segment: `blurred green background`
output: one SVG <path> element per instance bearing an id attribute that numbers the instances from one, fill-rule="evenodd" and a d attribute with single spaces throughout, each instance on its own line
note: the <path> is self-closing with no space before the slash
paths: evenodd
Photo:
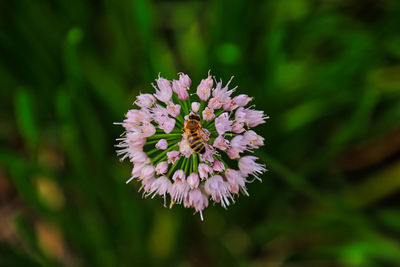
<path id="1" fill-rule="evenodd" d="M 0 2 L 0 266 L 331 266 L 400 266 L 400 2 L 396 0 L 371 0 L 187 1 L 107 0 L 97 1 L 14 0 Z M 256 107 L 264 110 L 272 118 L 256 129 L 267 141 L 258 154 L 269 170 L 263 177 L 263 182 L 249 184 L 250 197 L 241 197 L 226 211 L 217 205 L 206 209 L 204 223 L 191 210 L 176 206 L 171 210 L 163 208 L 161 199 L 141 199 L 138 183 L 124 184 L 130 176 L 130 162 L 120 163 L 113 147 L 123 128 L 112 124 L 123 119 L 139 91 L 152 92 L 150 84 L 160 73 L 171 80 L 181 71 L 191 75 L 194 89 L 211 68 L 213 75 L 226 81 L 234 74 L 233 85 L 238 85 L 238 91 L 254 96 Z"/>

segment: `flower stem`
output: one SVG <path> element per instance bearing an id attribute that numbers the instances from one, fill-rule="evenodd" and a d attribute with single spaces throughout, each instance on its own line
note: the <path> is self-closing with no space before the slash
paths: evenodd
<path id="1" fill-rule="evenodd" d="M 202 113 L 202 112 L 205 107 L 205 101 L 201 100 L 200 103 L 200 107 L 198 112 L 200 113 L 198 114 Z"/>
<path id="2" fill-rule="evenodd" d="M 187 176 L 186 169 L 186 167 L 188 160 L 189 159 L 183 156 L 184 158 L 183 157 L 183 162 L 181 166 L 184 171 L 186 176 Z"/>
<path id="3" fill-rule="evenodd" d="M 216 120 L 214 119 L 211 120 L 206 122 L 204 126 L 204 128 L 208 128 L 211 124 L 212 126 L 212 123 Z"/>
<path id="4" fill-rule="evenodd" d="M 187 106 L 187 102 L 185 101 L 183 101 L 179 100 L 180 104 L 181 104 L 181 108 L 183 109 L 184 114 L 189 114 L 189 110 Z"/>
<path id="5" fill-rule="evenodd" d="M 165 155 L 161 158 L 160 158 L 153 162 L 153 165 L 156 166 L 161 162 L 163 161 L 167 161 L 168 157 Z"/>
<path id="6" fill-rule="evenodd" d="M 183 126 L 184 120 L 184 118 L 181 113 L 176 117 L 176 120 L 178 123 L 179 124 L 182 126 Z"/>
<path id="7" fill-rule="evenodd" d="M 192 156 L 193 154 L 193 162 L 194 172 L 196 172 L 197 174 L 198 170 L 198 162 L 197 153 L 193 153 Z"/>
<path id="8" fill-rule="evenodd" d="M 185 158 L 185 159 L 184 163 L 185 161 L 184 169 L 185 167 L 185 173 L 187 177 L 188 175 L 188 168 L 191 162 L 190 163 L 190 158 Z"/>
<path id="9" fill-rule="evenodd" d="M 149 156 L 155 152 L 161 150 L 159 148 L 155 148 L 145 153 L 148 155 Z"/>
<path id="10" fill-rule="evenodd" d="M 194 161 L 193 160 L 194 154 L 192 153 L 189 159 L 190 169 L 189 168 L 190 174 L 193 172 L 194 165 Z"/>
<path id="11" fill-rule="evenodd" d="M 178 139 L 183 134 L 179 133 L 170 133 L 168 134 L 155 134 L 149 137 L 148 136 L 148 140 L 159 139 L 163 138 L 166 139 Z"/>
<path id="12" fill-rule="evenodd" d="M 167 177 L 172 178 L 171 176 L 175 168 L 181 160 L 183 158 L 179 158 L 172 166 L 169 170 L 167 174 Z"/>
<path id="13" fill-rule="evenodd" d="M 179 128 L 183 127 L 183 123 L 184 121 L 182 115 L 179 114 L 176 118 L 176 125 L 174 125 L 179 127 Z"/>
<path id="14" fill-rule="evenodd" d="M 147 140 L 145 144 L 148 145 L 156 143 L 160 140 L 156 139 L 154 140 L 148 141 Z"/>

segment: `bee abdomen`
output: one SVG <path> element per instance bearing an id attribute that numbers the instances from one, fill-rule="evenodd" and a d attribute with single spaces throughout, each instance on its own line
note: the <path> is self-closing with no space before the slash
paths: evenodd
<path id="1" fill-rule="evenodd" d="M 197 133 L 193 133 L 195 134 L 189 135 L 188 142 L 189 140 L 189 145 L 193 150 L 194 152 L 201 153 L 201 154 L 205 153 L 205 147 L 203 142 L 200 137 L 199 137 Z"/>

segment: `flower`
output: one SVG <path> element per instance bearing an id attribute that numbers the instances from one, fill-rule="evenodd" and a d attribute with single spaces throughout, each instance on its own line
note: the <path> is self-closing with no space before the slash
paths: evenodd
<path id="1" fill-rule="evenodd" d="M 221 135 L 228 131 L 230 131 L 232 128 L 233 121 L 229 119 L 229 116 L 227 112 L 225 112 L 215 119 L 215 127 L 218 133 L 219 134 Z"/>
<path id="2" fill-rule="evenodd" d="M 191 148 L 189 143 L 187 139 L 183 138 L 178 144 L 179 145 L 179 149 L 180 153 L 186 157 L 187 158 L 189 158 L 193 152 L 192 148 Z"/>
<path id="3" fill-rule="evenodd" d="M 197 94 L 201 101 L 207 101 L 210 96 L 213 83 L 212 77 L 209 74 L 207 78 L 202 80 L 197 88 Z"/>
<path id="4" fill-rule="evenodd" d="M 155 167 L 152 165 L 148 165 L 144 166 L 141 170 L 141 174 L 139 178 L 140 178 L 144 180 L 149 178 L 153 178 L 155 173 Z"/>
<path id="5" fill-rule="evenodd" d="M 150 94 L 141 94 L 136 97 L 136 101 L 133 103 L 142 108 L 148 108 L 152 105 L 153 105 L 156 100 L 154 96 Z"/>
<path id="6" fill-rule="evenodd" d="M 178 104 L 174 105 L 169 105 L 167 108 L 168 114 L 172 116 L 172 117 L 176 117 L 180 114 L 181 106 Z"/>
<path id="7" fill-rule="evenodd" d="M 200 163 L 198 167 L 198 171 L 201 179 L 205 179 L 207 178 L 209 173 L 212 173 L 212 167 L 209 165 L 204 163 Z"/>
<path id="8" fill-rule="evenodd" d="M 211 108 L 207 107 L 203 110 L 202 114 L 203 120 L 208 121 L 209 121 L 215 118 L 214 110 Z"/>
<path id="9" fill-rule="evenodd" d="M 191 84 L 191 80 L 188 75 L 181 73 L 179 77 L 179 80 L 173 80 L 172 83 L 172 87 L 173 91 L 177 94 L 179 99 L 182 100 L 187 100 L 189 97 L 189 95 L 187 91 L 189 88 Z"/>
<path id="10" fill-rule="evenodd" d="M 248 193 L 245 185 L 246 181 L 245 177 L 238 171 L 233 169 L 227 169 L 225 173 L 225 176 L 229 185 L 230 185 L 230 191 L 235 194 L 238 194 L 240 188 L 244 193 L 246 195 L 248 195 Z"/>
<path id="11" fill-rule="evenodd" d="M 156 93 L 154 95 L 157 99 L 165 103 L 168 103 L 170 100 L 172 96 L 172 91 L 171 82 L 164 78 L 161 78 L 161 77 L 157 79 L 156 78 L 157 86 L 156 88 L 153 84 L 154 89 L 155 87 Z M 157 88 L 158 86 L 158 90 Z"/>
<path id="12" fill-rule="evenodd" d="M 190 174 L 187 179 L 187 182 L 191 189 L 197 188 L 199 184 L 199 178 L 198 173 L 194 172 Z"/>
<path id="13" fill-rule="evenodd" d="M 218 175 L 215 175 L 210 178 L 205 182 L 204 187 L 206 191 L 216 203 L 221 202 L 222 207 L 226 208 L 230 203 L 228 199 L 230 197 L 233 201 L 232 197 L 228 184 L 224 181 L 223 180 L 222 176 Z"/>
<path id="14" fill-rule="evenodd" d="M 266 171 L 265 166 L 255 161 L 259 159 L 255 156 L 243 156 L 239 161 L 239 168 L 242 174 L 244 174 L 246 177 L 251 174 L 252 175 L 256 178 L 259 179 L 258 175 L 259 175 Z"/>
<path id="15" fill-rule="evenodd" d="M 160 175 L 160 174 L 164 174 L 167 173 L 168 169 L 168 163 L 165 161 L 161 161 L 163 162 L 158 163 L 155 169 L 156 173 Z"/>
<path id="16" fill-rule="evenodd" d="M 195 211 L 200 213 L 201 220 L 203 220 L 202 210 L 208 206 L 208 197 L 206 194 L 202 193 L 202 191 L 198 189 L 193 189 L 195 190 L 191 190 L 188 195 L 188 205 L 186 206 L 190 206 L 194 207 Z"/>
<path id="17" fill-rule="evenodd" d="M 172 163 L 173 164 L 178 160 L 179 156 L 179 152 L 177 151 L 171 151 L 167 153 L 168 163 Z"/>
<path id="18" fill-rule="evenodd" d="M 239 95 L 233 98 L 233 100 L 232 100 L 237 106 L 242 107 L 246 106 L 252 99 L 246 95 L 244 94 L 240 94 L 242 95 Z"/>
<path id="19" fill-rule="evenodd" d="M 177 179 L 172 185 L 170 188 L 169 193 L 173 202 L 173 203 L 177 203 L 179 204 L 186 198 L 190 188 L 189 189 L 189 185 L 183 180 Z"/>
<path id="20" fill-rule="evenodd" d="M 192 102 L 191 105 L 192 112 L 197 113 L 201 105 L 199 102 Z"/>
<path id="21" fill-rule="evenodd" d="M 213 163 L 212 167 L 214 171 L 219 172 L 221 172 L 225 170 L 225 166 L 224 165 L 221 161 L 217 160 L 216 159 Z"/>
<path id="22" fill-rule="evenodd" d="M 251 148 L 259 148 L 259 147 L 264 145 L 264 138 L 256 134 L 253 130 L 249 130 L 244 134 L 244 138 L 247 140 L 248 144 Z"/>
<path id="23" fill-rule="evenodd" d="M 216 87 L 214 91 L 213 92 L 213 98 L 210 99 L 209 104 L 208 106 L 214 109 L 218 109 L 227 104 L 229 105 L 231 100 L 230 95 L 236 90 L 234 89 L 228 90 L 228 87 L 233 78 L 233 76 L 228 82 L 224 88 L 220 88 L 222 87 L 222 81 L 218 82 Z"/>
<path id="24" fill-rule="evenodd" d="M 164 150 L 168 147 L 168 144 L 166 140 L 165 139 L 161 139 L 156 143 L 155 147 L 159 149 Z"/>
<path id="25" fill-rule="evenodd" d="M 219 149 L 224 151 L 228 149 L 229 147 L 229 141 L 225 139 L 224 138 L 222 135 L 219 135 L 215 140 L 213 146 Z"/>
<path id="26" fill-rule="evenodd" d="M 244 127 L 244 123 L 241 123 L 237 121 L 235 121 L 232 126 L 232 132 L 237 133 L 241 133 L 245 131 Z"/>
<path id="27" fill-rule="evenodd" d="M 214 80 L 209 72 L 207 77 L 201 80 L 195 94 L 190 94 L 191 80 L 187 74 L 179 73 L 178 78 L 171 81 L 159 76 L 152 85 L 156 91 L 152 94 L 148 93 L 139 94 L 134 102 L 135 107 L 126 113 L 126 117 L 121 124 L 125 131 L 122 137 L 118 138 L 117 153 L 121 160 L 128 159 L 133 165 L 130 178 L 126 181 L 138 180 L 142 185 L 143 196 L 160 197 L 164 199 L 164 207 L 169 198 L 171 207 L 175 204 L 182 204 L 187 208 L 193 208 L 203 221 L 203 211 L 211 201 L 227 208 L 241 192 L 245 195 L 249 195 L 246 185 L 254 179 L 261 180 L 261 176 L 266 170 L 264 164 L 260 163 L 258 157 L 252 155 L 253 151 L 264 145 L 264 138 L 256 133 L 253 128 L 265 122 L 268 117 L 260 110 L 255 110 L 247 106 L 252 98 L 245 94 L 233 95 L 236 89 L 230 87 L 231 79 L 223 86 L 222 81 L 216 82 L 213 90 Z M 198 121 L 200 127 L 193 132 L 186 127 L 188 120 Z"/>
<path id="28" fill-rule="evenodd" d="M 164 206 L 166 206 L 166 195 L 169 191 L 172 186 L 171 180 L 166 177 L 166 176 L 162 176 L 157 178 L 151 183 L 148 195 L 153 194 L 152 198 L 154 198 L 155 195 L 158 195 L 163 196 L 164 200 Z"/>

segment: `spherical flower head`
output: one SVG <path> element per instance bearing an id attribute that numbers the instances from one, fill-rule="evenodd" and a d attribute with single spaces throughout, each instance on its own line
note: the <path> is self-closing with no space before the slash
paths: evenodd
<path id="1" fill-rule="evenodd" d="M 216 82 L 213 90 L 215 79 L 210 74 L 197 85 L 196 93 L 189 93 L 192 82 L 188 74 L 180 73 L 178 78 L 172 81 L 159 76 L 153 86 L 156 92 L 139 94 L 134 102 L 135 107 L 126 113 L 126 117 L 121 124 L 124 129 L 124 135 L 118 138 L 117 153 L 122 160 L 129 159 L 133 166 L 131 176 L 126 183 L 135 180 L 142 184 L 143 197 L 153 197 L 160 196 L 164 201 L 164 206 L 170 200 L 170 208 L 175 204 L 181 204 L 187 208 L 193 208 L 203 220 L 203 210 L 209 206 L 209 202 L 219 203 L 222 207 L 226 208 L 234 202 L 234 198 L 241 193 L 248 196 L 247 184 L 255 179 L 261 180 L 261 176 L 266 170 L 264 164 L 260 163 L 258 158 L 252 155 L 253 151 L 264 145 L 264 138 L 256 133 L 253 128 L 265 122 L 268 117 L 260 110 L 255 110 L 247 106 L 253 99 L 245 94 L 233 95 L 237 88 L 230 88 L 231 78 L 224 86 L 222 81 Z"/>

